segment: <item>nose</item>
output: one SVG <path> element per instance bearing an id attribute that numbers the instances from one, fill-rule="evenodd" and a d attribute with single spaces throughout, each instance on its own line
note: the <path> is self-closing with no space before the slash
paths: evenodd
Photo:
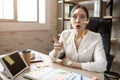
<path id="1" fill-rule="evenodd" d="M 80 18 L 78 16 L 75 21 L 76 23 L 80 23 Z"/>

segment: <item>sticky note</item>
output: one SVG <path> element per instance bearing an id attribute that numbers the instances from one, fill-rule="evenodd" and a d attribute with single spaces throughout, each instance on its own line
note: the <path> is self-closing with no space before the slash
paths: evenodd
<path id="1" fill-rule="evenodd" d="M 68 66 L 72 64 L 72 61 L 70 60 L 66 62 L 68 63 L 67 64 Z"/>
<path id="2" fill-rule="evenodd" d="M 60 70 L 57 71 L 58 74 L 66 74 L 66 71 L 60 69 Z"/>
<path id="3" fill-rule="evenodd" d="M 88 21 L 84 21 L 83 23 L 88 24 Z"/>
<path id="4" fill-rule="evenodd" d="M 69 36 L 66 41 L 66 44 L 69 44 L 70 38 Z"/>
<path id="5" fill-rule="evenodd" d="M 39 71 L 31 71 L 30 75 L 31 74 L 34 75 L 39 73 L 37 72 Z"/>
<path id="6" fill-rule="evenodd" d="M 13 59 L 9 56 L 5 56 L 4 59 L 11 65 L 13 65 L 15 63 Z"/>
<path id="7" fill-rule="evenodd" d="M 65 80 L 61 77 L 56 77 L 55 80 Z"/>
<path id="8" fill-rule="evenodd" d="M 93 76 L 91 80 L 97 80 L 97 77 Z"/>

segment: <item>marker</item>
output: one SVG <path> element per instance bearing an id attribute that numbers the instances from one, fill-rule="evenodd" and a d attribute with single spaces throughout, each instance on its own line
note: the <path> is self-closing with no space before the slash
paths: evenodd
<path id="1" fill-rule="evenodd" d="M 71 80 L 71 78 L 74 74 L 71 73 L 66 79 L 67 80 Z"/>

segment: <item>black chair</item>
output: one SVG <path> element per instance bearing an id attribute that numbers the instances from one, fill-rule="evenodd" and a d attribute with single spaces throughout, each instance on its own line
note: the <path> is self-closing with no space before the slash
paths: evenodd
<path id="1" fill-rule="evenodd" d="M 104 79 L 107 80 L 119 80 L 120 76 L 119 74 L 115 72 L 111 72 L 110 70 L 114 57 L 113 55 L 110 55 L 110 42 L 111 38 L 110 40 L 111 34 L 110 21 L 106 19 L 104 19 L 97 17 L 92 17 L 91 16 L 90 21 L 88 24 L 86 28 L 94 32 L 99 33 L 101 34 L 103 42 L 104 50 L 105 50 L 106 58 L 108 63 L 107 64 L 107 69 L 104 73 Z"/>

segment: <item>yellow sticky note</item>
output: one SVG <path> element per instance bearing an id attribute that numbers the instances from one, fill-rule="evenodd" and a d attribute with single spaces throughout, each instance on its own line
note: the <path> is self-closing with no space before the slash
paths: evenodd
<path id="1" fill-rule="evenodd" d="M 57 80 L 64 80 L 62 77 L 58 76 L 54 79 Z"/>
<path id="2" fill-rule="evenodd" d="M 30 71 L 32 72 L 29 74 L 34 75 L 38 74 L 39 71 Z"/>
<path id="3" fill-rule="evenodd" d="M 59 74 L 66 74 L 67 72 L 63 70 L 61 70 L 61 69 L 56 72 Z"/>
<path id="4" fill-rule="evenodd" d="M 68 59 L 67 64 L 69 67 L 72 63 L 72 61 L 70 60 L 69 61 Z"/>
<path id="5" fill-rule="evenodd" d="M 66 41 L 66 44 L 69 44 L 70 38 L 68 37 Z"/>
<path id="6" fill-rule="evenodd" d="M 13 65 L 15 63 L 11 57 L 9 56 L 5 56 L 4 59 L 11 65 Z"/>

